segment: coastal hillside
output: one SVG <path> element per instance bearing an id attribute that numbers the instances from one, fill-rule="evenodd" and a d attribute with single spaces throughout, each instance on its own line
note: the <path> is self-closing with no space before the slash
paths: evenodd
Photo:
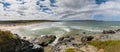
<path id="1" fill-rule="evenodd" d="M 4 31 L 0 30 L 0 52 L 43 52 L 44 51 L 42 47 L 40 47 L 34 48 L 34 44 L 33 44 L 28 41 L 21 39 L 20 38 L 17 34 L 13 34 L 9 31 Z"/>
<path id="2" fill-rule="evenodd" d="M 119 51 L 120 41 L 118 37 L 116 40 L 116 34 L 117 36 L 120 30 L 119 29 L 117 30 L 107 30 L 100 33 L 99 33 L 90 32 L 93 33 L 88 35 L 88 33 L 91 33 L 89 32 L 80 32 L 83 34 L 70 34 L 62 35 L 62 36 L 58 38 L 57 39 L 55 35 L 48 35 L 36 37 L 34 39 L 26 40 L 26 37 L 22 38 L 19 35 L 11 33 L 10 31 L 4 31 L 0 30 L 0 52 L 119 52 L 120 50 Z M 53 43 L 54 41 L 58 41 L 54 44 Z"/>

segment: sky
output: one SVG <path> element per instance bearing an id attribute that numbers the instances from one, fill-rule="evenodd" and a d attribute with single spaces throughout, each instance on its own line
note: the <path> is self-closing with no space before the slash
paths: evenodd
<path id="1" fill-rule="evenodd" d="M 0 20 L 34 20 L 32 19 L 37 20 L 96 20 L 113 21 L 120 21 L 120 9 L 119 4 L 120 6 L 120 0 L 0 0 Z"/>

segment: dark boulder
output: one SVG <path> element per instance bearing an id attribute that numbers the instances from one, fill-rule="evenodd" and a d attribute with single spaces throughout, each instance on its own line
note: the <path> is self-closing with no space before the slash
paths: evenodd
<path id="1" fill-rule="evenodd" d="M 115 34 L 116 32 L 112 30 L 108 30 L 107 32 L 107 30 L 103 30 L 104 31 L 101 33 L 105 34 Z"/>
<path id="2" fill-rule="evenodd" d="M 87 36 L 86 39 L 87 37 L 87 41 L 90 41 L 95 37 L 91 36 Z"/>
<path id="3" fill-rule="evenodd" d="M 64 37 L 61 37 L 57 40 L 59 41 L 63 41 L 64 39 Z"/>
<path id="4" fill-rule="evenodd" d="M 41 46 L 45 47 L 46 46 L 50 44 L 55 41 L 56 37 L 57 36 L 51 35 L 47 35 L 45 36 L 39 37 L 34 40 L 33 42 L 40 45 Z"/>
<path id="5" fill-rule="evenodd" d="M 91 36 L 85 36 L 81 38 L 81 42 L 84 44 L 88 43 L 86 42 L 89 41 L 93 40 L 93 38 L 95 37 Z"/>
<path id="6" fill-rule="evenodd" d="M 65 37 L 61 37 L 57 40 L 60 42 L 70 42 L 76 38 L 69 36 L 63 36 Z"/>
<path id="7" fill-rule="evenodd" d="M 119 32 L 120 32 L 120 29 L 118 29 L 114 31 Z"/>
<path id="8" fill-rule="evenodd" d="M 84 34 L 86 34 L 86 32 L 81 32 Z"/>

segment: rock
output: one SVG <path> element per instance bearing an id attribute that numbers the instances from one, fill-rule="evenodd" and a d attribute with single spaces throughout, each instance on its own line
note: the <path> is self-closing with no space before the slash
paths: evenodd
<path id="1" fill-rule="evenodd" d="M 86 34 L 86 32 L 81 32 L 84 34 Z"/>
<path id="2" fill-rule="evenodd" d="M 71 39 L 69 38 L 64 38 L 63 42 L 71 42 Z"/>
<path id="3" fill-rule="evenodd" d="M 44 52 L 44 49 L 42 47 L 38 47 L 33 49 L 34 46 L 35 45 L 25 40 L 19 39 L 13 39 L 13 40 L 6 42 L 3 43 L 5 44 L 0 44 L 1 48 L 0 46 L 0 52 L 40 52 L 40 51 Z M 9 42 L 9 43 L 8 44 L 8 42 Z"/>
<path id="4" fill-rule="evenodd" d="M 57 40 L 59 41 L 63 41 L 64 39 L 64 37 L 61 37 Z"/>
<path id="5" fill-rule="evenodd" d="M 86 37 L 82 37 L 81 40 L 82 43 L 85 44 L 88 42 L 86 41 L 90 41 L 95 37 L 91 36 L 84 36 Z"/>
<path id="6" fill-rule="evenodd" d="M 118 29 L 114 31 L 119 32 L 120 32 L 120 29 Z"/>
<path id="7" fill-rule="evenodd" d="M 45 47 L 43 46 L 47 46 L 47 45 L 52 43 L 56 38 L 56 36 L 52 35 L 47 35 L 45 36 L 39 37 L 34 40 L 34 43 L 39 44 L 39 45 Z"/>
<path id="8" fill-rule="evenodd" d="M 8 31 L 0 31 L 0 52 L 44 52 L 44 49 L 42 47 L 39 46 L 39 47 L 35 47 L 35 45 L 33 43 L 31 43 L 30 42 L 22 39 L 20 39 L 20 37 L 17 34 L 12 34 L 11 32 Z M 34 48 L 35 47 L 35 48 Z"/>
<path id="9" fill-rule="evenodd" d="M 107 30 L 103 30 L 104 31 L 101 33 L 105 34 L 115 34 L 116 32 L 112 30 L 108 30 L 107 32 Z"/>
<path id="10" fill-rule="evenodd" d="M 86 36 L 87 40 L 88 41 L 90 41 L 95 37 L 91 36 Z"/>
<path id="11" fill-rule="evenodd" d="M 81 41 L 87 40 L 85 41 L 90 41 L 95 37 L 91 36 L 85 36 L 81 38 Z"/>
<path id="12" fill-rule="evenodd" d="M 109 35 L 105 34 L 107 35 L 100 35 L 98 38 L 98 40 L 104 40 L 102 41 L 106 40 L 109 40 L 113 38 L 111 37 L 113 36 Z"/>
<path id="13" fill-rule="evenodd" d="M 66 37 L 61 37 L 57 40 L 60 42 L 62 41 L 66 42 L 70 42 L 70 41 L 75 39 L 75 38 L 68 36 L 64 36 Z"/>
<path id="14" fill-rule="evenodd" d="M 21 41 L 23 41 L 22 44 L 22 50 L 21 48 L 22 52 L 44 52 L 44 49 L 40 46 L 38 46 L 40 45 L 36 46 L 33 44 L 27 41 L 23 40 Z"/>
<path id="15" fill-rule="evenodd" d="M 44 52 L 44 51 L 43 47 L 38 47 L 36 48 L 32 48 L 31 51 L 28 52 Z"/>
<path id="16" fill-rule="evenodd" d="M 14 34 L 14 38 L 19 38 L 20 40 L 20 36 L 18 34 Z"/>

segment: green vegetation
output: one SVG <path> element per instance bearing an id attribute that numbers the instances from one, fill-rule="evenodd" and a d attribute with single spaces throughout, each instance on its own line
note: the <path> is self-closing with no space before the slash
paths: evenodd
<path id="1" fill-rule="evenodd" d="M 69 48 L 65 49 L 65 52 L 75 52 L 75 49 L 73 48 Z"/>
<path id="2" fill-rule="evenodd" d="M 6 50 L 11 48 L 12 47 L 16 46 L 16 45 L 14 41 L 15 41 L 14 36 L 10 31 L 4 31 L 0 30 L 0 49 L 2 50 Z"/>
<path id="3" fill-rule="evenodd" d="M 3 36 L 9 39 L 10 39 L 14 38 L 13 34 L 9 31 L 0 31 L 0 36 Z"/>
<path id="4" fill-rule="evenodd" d="M 119 50 L 120 46 L 120 40 L 113 40 L 103 41 L 95 40 L 93 41 L 89 41 L 88 44 L 92 45 L 98 48 L 99 49 L 104 49 L 105 52 L 120 52 L 120 48 Z"/>
<path id="5" fill-rule="evenodd" d="M 1 31 L 0 29 L 0 43 L 4 43 L 2 42 L 5 41 L 3 42 L 11 40 L 15 37 L 14 36 L 10 31 Z"/>

